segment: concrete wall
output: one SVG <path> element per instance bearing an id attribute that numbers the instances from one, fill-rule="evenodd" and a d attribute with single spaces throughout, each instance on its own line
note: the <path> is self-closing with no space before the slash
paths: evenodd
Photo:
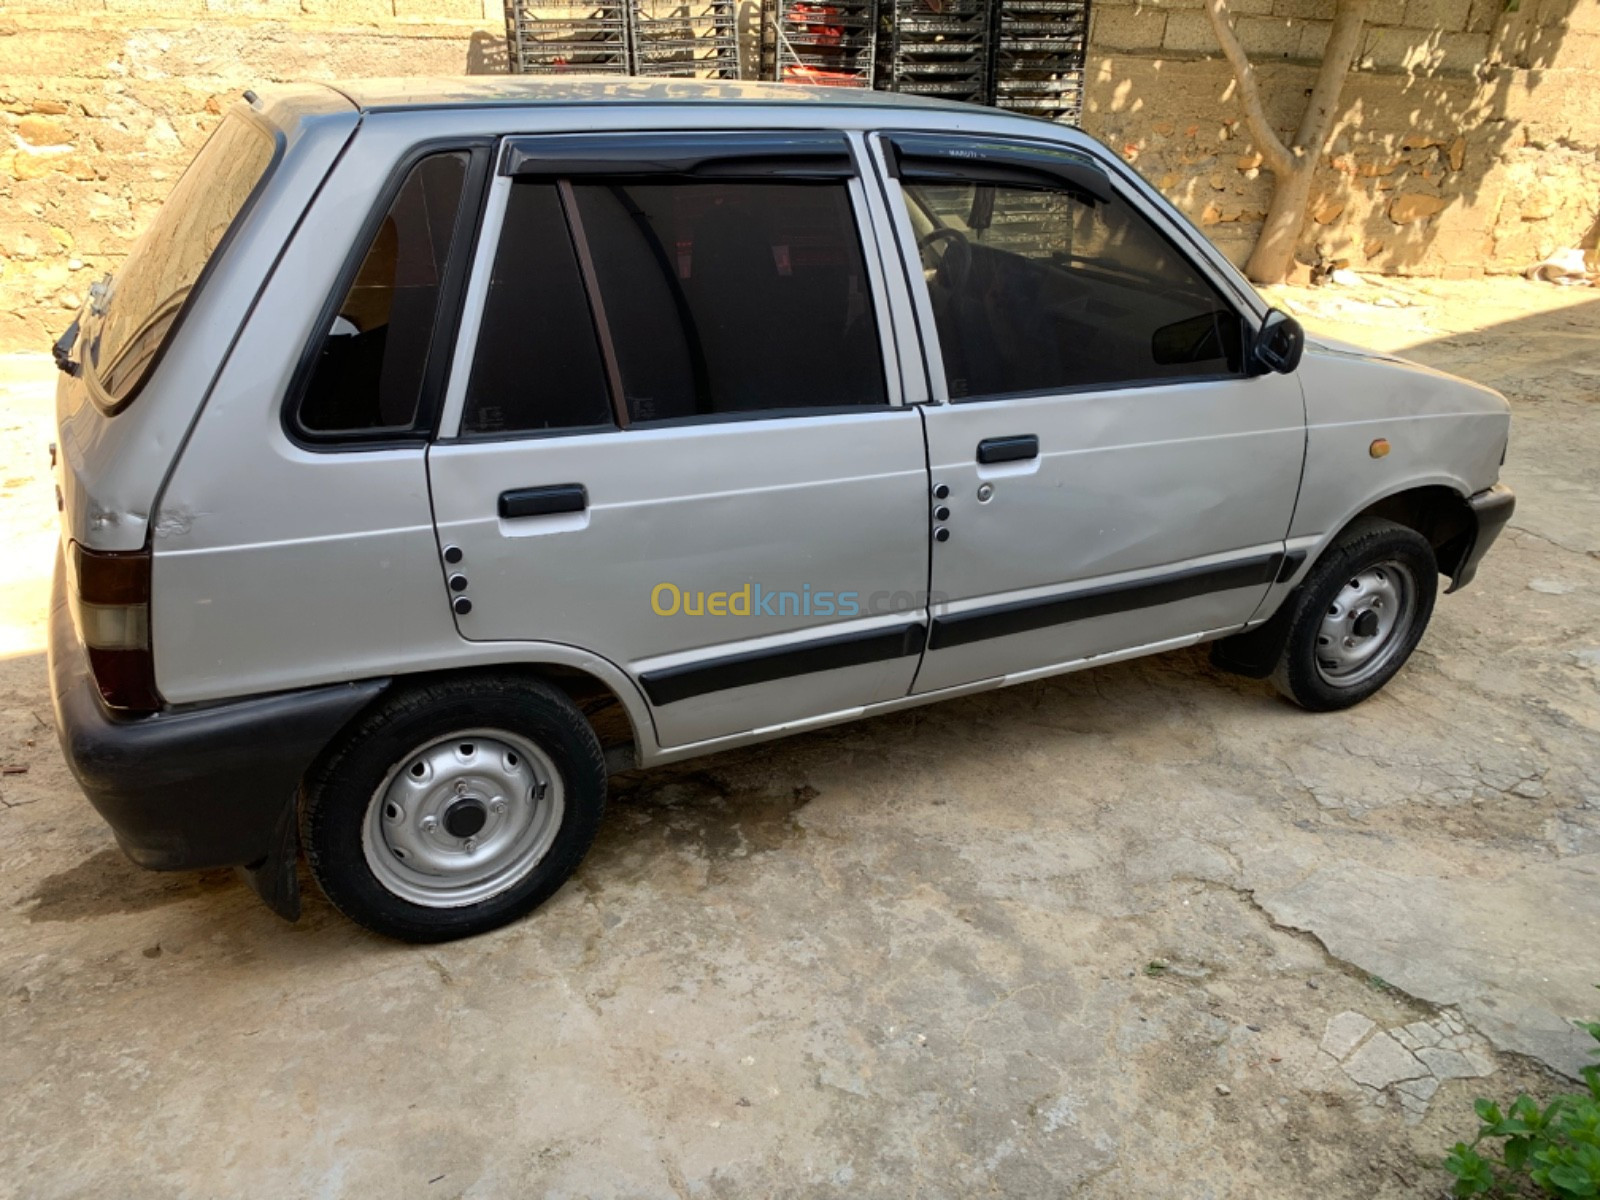
<path id="1" fill-rule="evenodd" d="M 504 70 L 503 19 L 495 0 L 10 0 L 0 7 L 0 349 L 43 346 L 70 318 L 91 279 L 115 264 L 232 97 L 262 81 L 386 75 L 483 73 Z M 1545 249 L 1572 244 L 1590 232 L 1600 195 L 1600 0 L 1524 0 L 1517 15 L 1497 11 L 1504 0 L 1375 0 L 1363 63 L 1346 88 L 1346 109 L 1307 237 L 1307 258 L 1321 240 L 1331 253 L 1373 269 L 1460 274 L 1519 269 Z M 1241 125 L 1230 82 L 1198 0 L 1096 0 L 1086 126 L 1154 178 L 1236 257 L 1246 253 L 1271 192 Z M 1292 129 L 1331 17 L 1331 0 L 1235 0 L 1242 39 L 1259 61 L 1275 123 Z M 754 0 L 742 0 L 745 31 L 753 30 Z"/>
<path id="2" fill-rule="evenodd" d="M 1600 0 L 1523 0 L 1517 13 L 1503 12 L 1505 0 L 1372 0 L 1361 58 L 1346 83 L 1333 143 L 1323 158 L 1300 257 L 1346 260 L 1359 269 L 1466 277 L 1489 271 L 1518 271 L 1556 248 L 1593 241 L 1600 204 Z M 1167 193 L 1239 262 L 1247 256 L 1270 200 L 1272 180 L 1244 129 L 1233 76 L 1220 56 L 1201 0 L 1095 0 L 1084 127 L 1123 154 Z M 1332 0 L 1231 0 L 1239 38 L 1256 64 L 1269 117 L 1286 143 L 1297 125 L 1334 15 Z"/>

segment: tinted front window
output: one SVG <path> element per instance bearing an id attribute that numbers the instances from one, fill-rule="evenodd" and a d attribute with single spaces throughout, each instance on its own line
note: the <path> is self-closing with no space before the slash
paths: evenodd
<path id="1" fill-rule="evenodd" d="M 469 157 L 464 151 L 428 155 L 411 170 L 376 233 L 324 339 L 298 415 L 301 427 L 311 433 L 355 433 L 410 429 L 415 419 Z"/>
<path id="2" fill-rule="evenodd" d="M 878 332 L 847 187 L 843 183 L 731 182 L 576 183 L 574 190 L 620 370 L 630 422 L 749 412 L 887 403 Z"/>
<path id="3" fill-rule="evenodd" d="M 1242 330 L 1238 316 L 1180 252 L 1122 198 L 1096 204 L 1068 192 L 976 184 L 908 183 L 905 189 L 922 256 L 950 393 L 954 399 L 1237 372 L 1242 363 Z"/>
<path id="4" fill-rule="evenodd" d="M 101 321 L 87 325 L 86 357 L 104 391 L 117 403 L 130 399 L 140 385 L 201 278 L 202 273 L 275 158 L 275 138 L 244 115 L 232 114 L 224 119 L 174 187 L 149 228 L 132 249 L 110 284 Z"/>

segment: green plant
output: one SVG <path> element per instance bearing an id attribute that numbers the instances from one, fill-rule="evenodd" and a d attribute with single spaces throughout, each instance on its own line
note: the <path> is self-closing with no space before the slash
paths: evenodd
<path id="1" fill-rule="evenodd" d="M 1481 1125 L 1473 1142 L 1457 1142 L 1445 1159 L 1444 1167 L 1455 1176 L 1454 1193 L 1457 1197 L 1554 1197 L 1560 1200 L 1587 1200 L 1600 1197 L 1600 1065 L 1591 1065 L 1581 1070 L 1588 1092 L 1559 1095 L 1543 1106 L 1525 1094 L 1519 1094 L 1506 1111 L 1490 1100 L 1479 1098 L 1474 1105 Z M 1600 1022 L 1578 1023 L 1600 1043 Z M 1491 1143 L 1498 1143 L 1498 1155 Z"/>

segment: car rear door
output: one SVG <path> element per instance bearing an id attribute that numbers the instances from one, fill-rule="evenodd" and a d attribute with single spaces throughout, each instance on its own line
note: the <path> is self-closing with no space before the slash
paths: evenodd
<path id="1" fill-rule="evenodd" d="M 907 694 L 925 638 L 928 479 L 918 411 L 903 406 L 877 251 L 864 252 L 865 201 L 854 152 L 843 133 L 823 132 L 550 135 L 508 139 L 491 189 L 441 426 L 428 460 L 434 512 L 461 635 L 474 641 L 554 642 L 585 649 L 627 670 L 650 700 L 660 744 L 675 747 L 840 712 Z"/>
<path id="2" fill-rule="evenodd" d="M 876 138 L 923 331 L 935 401 L 924 410 L 936 514 L 930 585 L 935 605 L 928 648 L 916 692 L 1050 669 L 1097 655 L 1176 644 L 1247 623 L 1279 570 L 1304 455 L 1304 407 L 1294 377 L 1245 374 L 1243 350 L 1252 320 L 1129 189 L 1088 154 L 1045 143 L 907 133 Z"/>

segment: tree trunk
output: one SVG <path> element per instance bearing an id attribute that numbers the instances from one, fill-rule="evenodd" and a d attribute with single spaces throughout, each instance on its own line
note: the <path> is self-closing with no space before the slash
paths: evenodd
<path id="1" fill-rule="evenodd" d="M 1308 207 L 1317 166 L 1335 120 L 1344 82 L 1361 46 L 1365 16 L 1370 0 L 1337 0 L 1333 24 L 1320 69 L 1292 143 L 1287 146 L 1270 125 L 1261 100 L 1254 69 L 1234 33 L 1226 0 L 1206 0 L 1206 8 L 1221 48 L 1234 73 L 1247 130 L 1275 181 L 1274 192 L 1264 224 L 1244 272 L 1254 283 L 1279 283 L 1289 275 Z"/>
<path id="2" fill-rule="evenodd" d="M 1278 283 L 1287 278 L 1292 268 L 1313 185 L 1316 159 L 1309 159 L 1300 163 L 1286 175 L 1274 175 L 1275 185 L 1268 211 L 1257 241 L 1245 266 L 1246 277 L 1257 283 Z"/>

